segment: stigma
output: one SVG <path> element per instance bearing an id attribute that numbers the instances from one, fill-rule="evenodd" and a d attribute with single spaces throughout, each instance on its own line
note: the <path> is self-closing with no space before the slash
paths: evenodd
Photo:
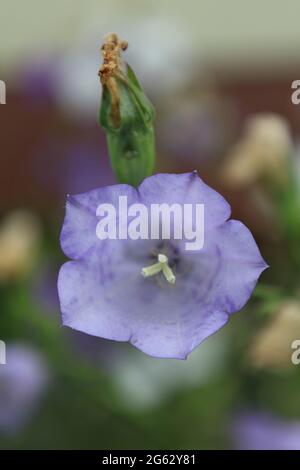
<path id="1" fill-rule="evenodd" d="M 141 272 L 142 276 L 145 278 L 153 276 L 162 272 L 168 283 L 173 284 L 175 283 L 176 279 L 176 278 L 171 268 L 168 263 L 168 261 L 169 261 L 167 256 L 163 254 L 158 254 L 158 262 L 154 264 L 147 267 L 144 267 Z"/>

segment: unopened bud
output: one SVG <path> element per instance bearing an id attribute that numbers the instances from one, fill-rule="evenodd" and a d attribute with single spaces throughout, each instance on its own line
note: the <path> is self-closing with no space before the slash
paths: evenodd
<path id="1" fill-rule="evenodd" d="M 131 67 L 122 60 L 121 52 L 127 49 L 128 45 L 126 41 L 122 41 L 114 34 L 110 34 L 102 46 L 103 64 L 99 72 L 100 79 L 103 87 L 102 100 L 99 118 L 100 125 L 105 129 L 107 138 L 109 152 L 112 166 L 117 178 L 120 183 L 125 183 L 136 186 L 146 177 L 152 174 L 155 156 L 155 142 L 153 126 L 154 112 L 153 106 L 145 95 Z"/>

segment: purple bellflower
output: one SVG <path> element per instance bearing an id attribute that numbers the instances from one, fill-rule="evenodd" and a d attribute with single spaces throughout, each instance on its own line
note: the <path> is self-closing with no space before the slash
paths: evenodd
<path id="1" fill-rule="evenodd" d="M 284 421 L 277 417 L 265 412 L 249 411 L 245 411 L 236 417 L 232 427 L 232 434 L 235 446 L 239 450 L 300 450 L 300 422 L 296 421 L 292 422 Z"/>
<path id="2" fill-rule="evenodd" d="M 231 210 L 229 205 L 222 196 L 205 184 L 196 172 L 182 174 L 159 174 L 146 178 L 137 189 L 125 184 L 120 184 L 96 189 L 86 193 L 67 197 L 66 214 L 61 236 L 61 243 L 64 253 L 73 260 L 63 264 L 59 274 L 58 289 L 64 325 L 94 336 L 120 341 L 129 341 L 136 347 L 147 354 L 155 357 L 185 359 L 202 341 L 225 325 L 231 314 L 241 309 L 248 300 L 262 271 L 267 267 L 250 232 L 241 222 L 229 219 Z M 152 204 L 203 204 L 205 213 L 204 236 L 204 247 L 196 251 L 185 251 L 185 241 L 173 238 L 156 240 L 146 239 L 98 239 L 95 230 L 100 219 L 95 215 L 98 204 L 109 203 L 116 207 L 119 196 L 127 196 L 128 204 L 141 203 L 148 207 Z"/>
<path id="3" fill-rule="evenodd" d="M 50 380 L 49 372 L 46 364 L 38 352 L 30 347 L 21 343 L 13 343 L 7 345 L 6 365 L 0 365 L 0 433 L 12 434 L 21 430 L 27 423 L 38 406 Z"/>

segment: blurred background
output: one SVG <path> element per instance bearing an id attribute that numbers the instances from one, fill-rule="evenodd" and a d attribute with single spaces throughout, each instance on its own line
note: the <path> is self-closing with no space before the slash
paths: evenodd
<path id="1" fill-rule="evenodd" d="M 88 0 L 17 1 L 0 0 L 0 79 L 6 83 L 6 104 L 0 105 L 0 337 L 6 343 L 7 365 L 0 365 L 0 449 L 179 449 L 300 448 L 300 367 L 292 362 L 292 342 L 300 337 L 300 107 L 291 103 L 292 82 L 300 78 L 300 56 L 299 1 L 275 2 L 263 0 L 218 2 L 214 0 L 159 0 Z M 100 47 L 105 35 L 112 30 L 130 43 L 125 58 L 132 66 L 156 109 L 157 172 L 182 172 L 197 169 L 204 180 L 226 197 L 232 206 L 233 214 L 250 228 L 270 268 L 263 275 L 250 302 L 225 328 L 199 346 L 186 361 L 151 359 L 127 344 L 110 342 L 62 327 L 56 288 L 58 269 L 65 259 L 59 245 L 59 235 L 63 219 L 66 194 L 84 192 L 116 181 L 110 168 L 104 133 L 96 121 L 102 91 L 97 74 L 101 61 Z"/>

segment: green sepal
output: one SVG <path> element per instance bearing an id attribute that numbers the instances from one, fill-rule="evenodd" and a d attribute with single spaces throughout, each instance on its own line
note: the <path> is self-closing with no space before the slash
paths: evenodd
<path id="1" fill-rule="evenodd" d="M 153 126 L 154 114 L 154 108 L 144 93 L 131 67 L 127 65 L 126 70 L 126 76 L 116 78 L 119 96 L 119 101 L 120 123 L 119 127 L 115 127 L 112 117 L 111 98 L 109 89 L 105 86 L 103 87 L 102 100 L 99 117 L 100 125 L 104 128 L 106 133 L 110 158 L 113 169 L 117 178 L 118 182 L 138 186 L 144 178 L 151 175 L 153 171 L 155 159 L 155 139 Z"/>

